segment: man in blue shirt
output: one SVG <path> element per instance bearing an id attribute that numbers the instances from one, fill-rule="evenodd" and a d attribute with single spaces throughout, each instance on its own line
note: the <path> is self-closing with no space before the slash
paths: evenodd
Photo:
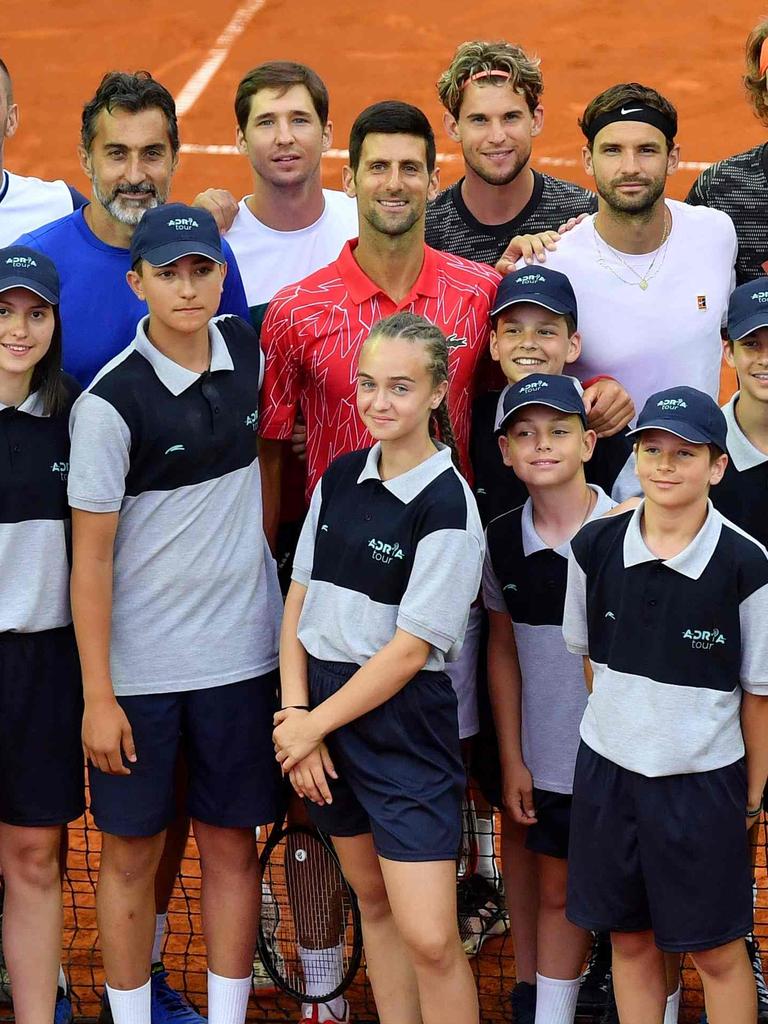
<path id="1" fill-rule="evenodd" d="M 87 387 L 98 371 L 133 339 L 138 321 L 147 313 L 146 305 L 133 295 L 124 278 L 130 267 L 129 249 L 133 233 L 145 210 L 165 203 L 178 159 L 179 141 L 174 100 L 169 92 L 146 72 L 134 74 L 110 72 L 103 79 L 93 99 L 84 106 L 79 152 L 82 169 L 93 185 L 90 204 L 19 238 L 19 242 L 48 255 L 57 266 L 61 280 L 61 314 L 63 329 L 63 361 L 65 369 Z M 226 242 L 223 246 L 228 268 L 219 313 L 233 313 L 248 319 L 247 302 L 236 262 Z"/>

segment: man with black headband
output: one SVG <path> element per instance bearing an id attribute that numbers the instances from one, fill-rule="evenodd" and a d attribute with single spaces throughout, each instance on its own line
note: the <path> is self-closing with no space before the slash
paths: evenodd
<path id="1" fill-rule="evenodd" d="M 632 83 L 614 86 L 596 97 L 586 108 L 579 124 L 586 138 L 583 155 L 585 169 L 594 179 L 599 198 L 598 211 L 560 239 L 556 251 L 547 253 L 546 264 L 568 275 L 578 298 L 582 352 L 572 369 L 581 380 L 605 373 L 622 382 L 639 410 L 651 393 L 683 382 L 718 398 L 721 359 L 720 328 L 725 321 L 729 293 L 733 288 L 737 241 L 732 222 L 724 213 L 664 198 L 666 178 L 678 168 L 679 148 L 676 144 L 677 114 L 671 103 L 653 89 Z"/>

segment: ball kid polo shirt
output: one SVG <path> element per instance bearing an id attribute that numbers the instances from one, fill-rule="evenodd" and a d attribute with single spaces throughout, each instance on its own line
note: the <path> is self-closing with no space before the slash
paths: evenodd
<path id="1" fill-rule="evenodd" d="M 200 375 L 173 362 L 152 345 L 146 333 L 146 320 L 140 323 L 133 343 L 108 364 L 73 407 L 69 499 L 72 507 L 95 513 L 119 512 L 115 543 L 111 649 L 112 682 L 117 695 L 189 691 L 262 676 L 276 666 L 281 603 L 274 561 L 263 536 L 260 474 L 257 455 L 258 399 L 262 360 L 254 330 L 239 317 L 224 315 L 210 321 L 211 359 L 209 370 Z"/>
<path id="2" fill-rule="evenodd" d="M 753 444 L 742 430 L 736 418 L 736 411 L 739 395 L 738 391 L 722 409 L 727 422 L 727 442 L 729 461 L 723 478 L 711 491 L 711 499 L 714 505 L 723 515 L 764 545 L 768 547 L 768 455 Z"/>

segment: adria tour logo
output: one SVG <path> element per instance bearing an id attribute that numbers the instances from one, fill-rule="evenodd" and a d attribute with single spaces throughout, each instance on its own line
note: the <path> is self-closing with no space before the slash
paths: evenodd
<path id="1" fill-rule="evenodd" d="M 524 385 L 520 387 L 518 393 L 521 395 L 532 394 L 549 387 L 549 385 L 546 381 L 540 380 L 536 380 Z"/>
<path id="2" fill-rule="evenodd" d="M 682 399 L 663 399 L 657 402 L 657 407 L 666 412 L 673 412 L 687 408 L 686 402 Z"/>
<path id="3" fill-rule="evenodd" d="M 750 299 L 764 303 L 768 302 L 768 291 L 760 291 L 752 294 Z"/>
<path id="4" fill-rule="evenodd" d="M 514 284 L 527 285 L 532 285 L 542 283 L 546 284 L 546 278 L 542 275 L 538 273 L 529 273 L 515 277 Z"/>
<path id="5" fill-rule="evenodd" d="M 718 645 L 724 645 L 726 642 L 726 638 L 722 632 L 717 628 L 707 630 L 697 629 L 687 629 L 683 631 L 682 636 L 686 640 L 690 641 L 692 649 L 701 650 L 708 650 Z"/>
<path id="6" fill-rule="evenodd" d="M 254 431 L 257 429 L 258 421 L 258 410 L 254 410 L 246 416 L 245 421 L 245 425 Z"/>
<path id="7" fill-rule="evenodd" d="M 391 563 L 394 560 L 402 560 L 404 557 L 404 552 L 399 543 L 388 544 L 374 538 L 369 541 L 368 546 L 372 551 L 372 559 L 387 564 Z"/>
<path id="8" fill-rule="evenodd" d="M 70 465 L 68 461 L 55 461 L 51 467 L 51 472 L 58 474 L 60 479 L 64 482 L 67 478 Z"/>
<path id="9" fill-rule="evenodd" d="M 16 269 L 26 270 L 32 267 L 37 267 L 37 262 L 32 257 L 18 256 L 14 256 L 6 259 L 6 264 Z"/>
<path id="10" fill-rule="evenodd" d="M 168 226 L 178 230 L 190 230 L 193 228 L 198 228 L 199 226 L 198 222 L 193 218 L 173 218 L 168 221 Z"/>

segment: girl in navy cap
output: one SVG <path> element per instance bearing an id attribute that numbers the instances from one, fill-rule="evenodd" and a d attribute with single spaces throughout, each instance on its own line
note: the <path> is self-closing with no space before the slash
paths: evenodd
<path id="1" fill-rule="evenodd" d="M 445 400 L 448 374 L 446 341 L 440 331 L 421 317 L 401 312 L 378 323 L 360 352 L 357 390 L 358 411 L 376 442 L 371 448 L 341 456 L 329 467 L 315 490 L 296 554 L 281 636 L 282 711 L 276 716 L 275 742 L 278 758 L 297 792 L 309 799 L 313 821 L 333 837 L 346 874 L 359 896 L 369 972 L 382 1024 L 421 1020 L 426 1024 L 471 1024 L 478 1019 L 476 989 L 456 930 L 455 861 L 461 834 L 461 801 L 465 783 L 459 744 L 456 699 L 443 665 L 457 656 L 480 579 L 484 541 L 472 492 L 453 466 L 451 449 L 433 440 L 435 418 L 444 441 L 452 438 Z"/>
<path id="2" fill-rule="evenodd" d="M 3 928 L 4 950 L 12 985 L 15 1017 L 19 1022 L 52 1020 L 57 997 L 66 998 L 62 989 L 57 993 L 62 934 L 62 909 L 59 858 L 60 826 L 78 818 L 84 810 L 83 759 L 80 738 L 82 699 L 78 663 L 69 607 L 69 514 L 66 491 L 69 456 L 68 414 L 79 389 L 75 381 L 61 373 L 61 326 L 58 312 L 59 282 L 54 264 L 45 256 L 22 246 L 0 249 L 0 599 L 0 858 L 6 887 Z"/>

